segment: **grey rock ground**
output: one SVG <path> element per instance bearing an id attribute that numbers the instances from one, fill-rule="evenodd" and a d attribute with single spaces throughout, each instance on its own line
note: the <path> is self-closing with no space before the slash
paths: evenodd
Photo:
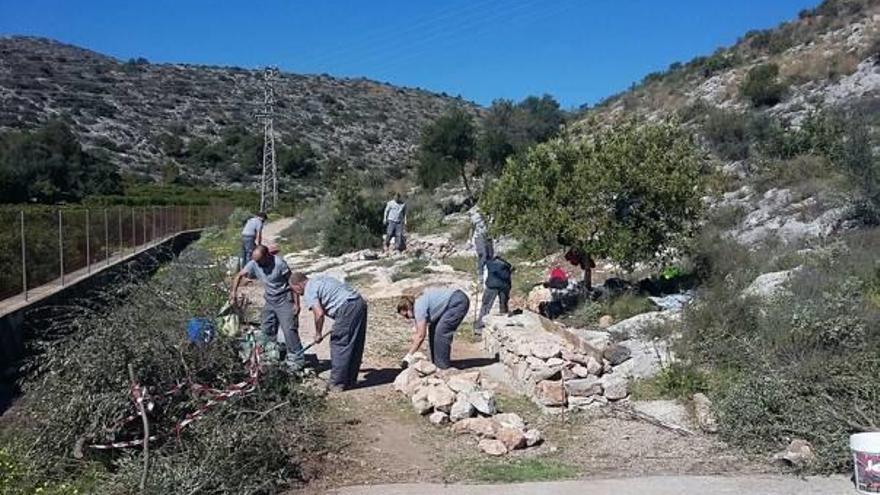
<path id="1" fill-rule="evenodd" d="M 855 493 L 851 483 L 845 477 L 814 477 L 803 479 L 792 477 L 772 476 L 725 477 L 717 476 L 670 476 L 624 479 L 592 479 L 503 485 L 411 484 L 379 485 L 344 488 L 329 492 L 336 495 L 496 495 L 500 493 L 507 495 L 706 495 L 832 495 Z"/>

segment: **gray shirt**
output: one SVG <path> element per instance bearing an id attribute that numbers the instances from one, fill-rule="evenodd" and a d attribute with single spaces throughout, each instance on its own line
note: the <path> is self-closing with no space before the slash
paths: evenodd
<path id="1" fill-rule="evenodd" d="M 386 205 L 384 215 L 384 222 L 402 222 L 405 217 L 406 203 L 399 203 L 395 200 L 390 200 Z"/>
<path id="2" fill-rule="evenodd" d="M 471 213 L 470 218 L 472 224 L 473 230 L 472 242 L 476 243 L 479 240 L 483 240 L 488 239 L 488 229 L 484 218 L 481 213 L 475 211 Z"/>
<path id="3" fill-rule="evenodd" d="M 248 277 L 252 279 L 257 279 L 261 281 L 264 287 L 264 296 L 267 303 L 279 303 L 290 302 L 292 299 L 289 279 L 291 271 L 285 260 L 280 256 L 276 255 L 270 258 L 270 263 L 265 266 L 261 266 L 252 260 L 247 263 L 243 269 Z"/>
<path id="4" fill-rule="evenodd" d="M 259 217 L 251 217 L 245 224 L 241 232 L 241 236 L 249 236 L 256 237 L 258 233 L 262 230 L 263 226 L 263 220 Z"/>
<path id="5" fill-rule="evenodd" d="M 334 278 L 327 276 L 318 276 L 308 280 L 304 289 L 304 294 L 303 298 L 305 308 L 312 309 L 317 302 L 323 307 L 327 315 L 331 318 L 335 318 L 339 308 L 349 301 L 360 297 L 357 291 L 348 285 Z"/>
<path id="6" fill-rule="evenodd" d="M 433 289 L 427 289 L 415 300 L 414 307 L 414 316 L 417 321 L 427 321 L 432 324 L 437 322 L 448 305 L 450 299 L 457 289 L 445 288 L 435 288 Z"/>

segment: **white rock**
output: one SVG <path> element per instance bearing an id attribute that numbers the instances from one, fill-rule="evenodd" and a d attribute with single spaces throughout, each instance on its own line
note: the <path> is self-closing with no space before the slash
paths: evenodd
<path id="1" fill-rule="evenodd" d="M 414 409 L 418 414 L 422 415 L 426 414 L 432 410 L 433 408 L 427 397 L 427 388 L 421 388 L 415 392 L 411 399 L 411 402 Z"/>
<path id="2" fill-rule="evenodd" d="M 558 344 L 550 342 L 533 342 L 530 348 L 531 354 L 537 358 L 547 360 L 551 358 L 561 356 L 561 348 Z"/>
<path id="3" fill-rule="evenodd" d="M 410 397 L 415 392 L 420 380 L 420 375 L 413 368 L 407 368 L 400 372 L 395 379 L 393 385 L 394 389 Z"/>
<path id="4" fill-rule="evenodd" d="M 476 410 L 463 394 L 459 394 L 457 399 L 452 406 L 449 413 L 449 417 L 452 422 L 457 422 L 472 417 L 476 414 Z"/>
<path id="5" fill-rule="evenodd" d="M 600 379 L 604 392 L 604 397 L 612 401 L 626 398 L 628 394 L 628 381 L 624 378 L 616 374 L 606 374 Z"/>
<path id="6" fill-rule="evenodd" d="M 593 357 L 589 355 L 586 367 L 590 375 L 600 376 L 604 369 L 603 364 Z"/>
<path id="7" fill-rule="evenodd" d="M 790 280 L 800 269 L 789 270 L 767 273 L 760 275 L 747 287 L 743 291 L 743 296 L 750 297 L 755 297 L 765 299 L 769 299 L 787 294 L 789 292 L 786 287 Z"/>
<path id="8" fill-rule="evenodd" d="M 487 438 L 494 438 L 498 427 L 497 423 L 490 418 L 480 417 L 474 417 L 460 420 L 453 425 L 453 432 L 457 434 L 471 434 Z"/>
<path id="9" fill-rule="evenodd" d="M 572 373 L 579 378 L 585 378 L 590 375 L 590 371 L 585 367 L 581 365 L 576 365 L 571 368 Z"/>
<path id="10" fill-rule="evenodd" d="M 470 402 L 479 413 L 486 415 L 494 415 L 497 411 L 494 391 L 485 390 L 467 393 L 465 396 L 469 403 Z"/>
<path id="11" fill-rule="evenodd" d="M 437 367 L 432 363 L 426 360 L 421 360 L 416 362 L 411 366 L 422 376 L 427 376 L 432 374 L 437 371 Z"/>
<path id="12" fill-rule="evenodd" d="M 478 447 L 485 453 L 492 456 L 501 456 L 507 454 L 508 450 L 504 443 L 502 441 L 494 439 L 484 439 L 479 442 Z"/>
<path id="13" fill-rule="evenodd" d="M 697 424 L 702 430 L 708 433 L 718 433 L 718 423 L 710 400 L 704 393 L 696 393 L 692 398 L 694 409 L 694 413 Z"/>
<path id="14" fill-rule="evenodd" d="M 440 425 L 448 423 L 450 420 L 449 416 L 445 412 L 436 411 L 430 414 L 428 418 L 429 422 L 435 425 Z"/>
<path id="15" fill-rule="evenodd" d="M 539 430 L 535 429 L 530 429 L 525 432 L 526 443 L 527 447 L 532 447 L 539 444 L 543 441 L 543 435 Z"/>
<path id="16" fill-rule="evenodd" d="M 500 425 L 506 427 L 522 430 L 524 430 L 526 426 L 525 422 L 518 414 L 514 413 L 503 413 L 501 414 L 497 414 L 493 419 Z"/>
<path id="17" fill-rule="evenodd" d="M 546 361 L 547 366 L 552 367 L 559 367 L 563 366 L 566 362 L 562 359 L 557 357 L 552 357 Z"/>
<path id="18" fill-rule="evenodd" d="M 670 310 L 668 311 L 655 311 L 640 314 L 617 323 L 607 328 L 607 331 L 612 335 L 619 338 L 628 339 L 643 336 L 649 330 L 657 326 L 673 323 L 677 322 L 681 320 L 681 311 Z"/>
<path id="19" fill-rule="evenodd" d="M 593 376 L 589 376 L 586 378 L 566 381 L 564 385 L 566 390 L 570 396 L 574 396 L 587 397 L 602 394 L 603 390 L 602 381 L 597 377 Z"/>
<path id="20" fill-rule="evenodd" d="M 526 447 L 527 442 L 523 430 L 517 428 L 505 427 L 500 427 L 496 433 L 496 439 L 502 442 L 509 451 L 519 449 Z"/>
<path id="21" fill-rule="evenodd" d="M 449 412 L 456 399 L 456 394 L 445 385 L 436 385 L 428 389 L 427 396 L 427 400 L 434 408 L 436 410 L 444 412 Z"/>

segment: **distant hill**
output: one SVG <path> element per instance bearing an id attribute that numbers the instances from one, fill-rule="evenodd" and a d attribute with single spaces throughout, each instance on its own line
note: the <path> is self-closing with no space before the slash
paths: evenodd
<path id="1" fill-rule="evenodd" d="M 69 117 L 85 148 L 104 149 L 123 172 L 158 180 L 171 166 L 183 181 L 220 185 L 253 183 L 260 171 L 262 127 L 255 117 L 263 97 L 263 72 L 258 70 L 178 64 L 152 64 L 142 58 L 122 61 L 91 51 L 47 39 L 15 36 L 0 39 L 0 130 L 31 129 L 55 116 Z M 287 189 L 297 187 L 318 175 L 321 169 L 355 168 L 378 178 L 399 177 L 401 168 L 410 166 L 422 127 L 455 103 L 476 112 L 477 107 L 458 98 L 361 79 L 339 79 L 324 75 L 312 76 L 282 73 L 275 80 L 277 107 L 276 130 Z"/>

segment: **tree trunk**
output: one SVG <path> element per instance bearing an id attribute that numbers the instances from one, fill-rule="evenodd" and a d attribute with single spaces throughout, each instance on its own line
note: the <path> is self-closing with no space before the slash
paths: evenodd
<path id="1" fill-rule="evenodd" d="M 471 189 L 467 176 L 466 169 L 466 163 L 462 162 L 460 166 L 460 171 L 464 186 L 465 187 L 467 196 L 473 201 L 475 200 L 474 196 Z"/>

